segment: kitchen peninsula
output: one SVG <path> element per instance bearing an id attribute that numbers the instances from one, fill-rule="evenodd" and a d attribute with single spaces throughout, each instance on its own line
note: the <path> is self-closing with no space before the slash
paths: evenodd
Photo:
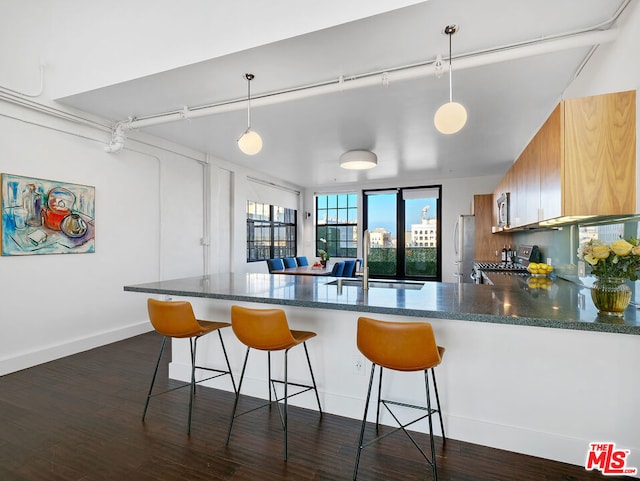
<path id="1" fill-rule="evenodd" d="M 313 330 L 318 334 L 309 347 L 324 410 L 354 419 L 362 416 L 369 369 L 356 347 L 356 319 L 361 315 L 390 320 L 424 319 L 432 323 L 438 343 L 447 349 L 442 363 L 437 369 L 445 426 L 449 437 L 475 443 L 579 465 L 583 465 L 589 442 L 608 439 L 632 451 L 630 465 L 640 465 L 640 440 L 639 385 L 631 380 L 633 367 L 640 365 L 640 335 L 640 328 L 634 308 L 630 308 L 623 319 L 599 319 L 586 289 L 564 280 L 555 280 L 556 289 L 536 293 L 513 280 L 513 285 L 490 286 L 469 284 L 425 283 L 421 288 L 404 289 L 372 287 L 365 293 L 360 287 L 331 283 L 337 279 L 279 275 L 255 274 L 222 274 L 126 286 L 125 291 L 190 299 L 199 318 L 227 320 L 232 303 L 258 308 L 283 307 L 293 329 Z M 188 344 L 174 341 L 170 377 L 186 380 L 190 377 Z M 417 379 L 394 379 L 393 388 L 405 394 L 407 404 L 420 402 L 424 394 Z M 269 390 L 262 380 L 264 366 L 257 365 L 245 383 L 247 394 L 264 398 Z M 233 371 L 240 370 L 244 349 L 230 330 L 224 334 Z M 290 363 L 290 378 L 307 379 L 302 358 Z M 213 342 L 209 348 L 206 338 L 201 341 L 209 362 L 222 362 Z M 314 400 L 303 395 L 294 399 L 299 406 L 312 408 Z M 393 424 L 385 414 L 380 422 Z"/>
<path id="2" fill-rule="evenodd" d="M 248 274 L 227 274 L 162 281 L 124 287 L 125 291 L 176 296 L 255 302 L 288 306 L 355 311 L 373 314 L 387 314 L 426 318 L 453 319 L 481 322 L 606 332 L 640 335 L 640 324 L 635 306 L 629 306 L 623 319 L 598 315 L 592 303 L 588 288 L 560 279 L 546 290 L 530 289 L 526 278 L 512 277 L 503 278 L 495 288 L 480 285 L 427 282 L 423 283 L 397 283 L 392 287 L 370 287 L 368 292 L 346 280 L 340 288 L 335 278 L 315 278 L 304 276 L 275 276 L 267 274 L 252 273 Z"/>

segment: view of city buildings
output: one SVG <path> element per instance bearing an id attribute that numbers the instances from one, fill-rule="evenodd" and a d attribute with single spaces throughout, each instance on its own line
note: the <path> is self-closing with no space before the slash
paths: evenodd
<path id="1" fill-rule="evenodd" d="M 386 229 L 382 227 L 377 227 L 370 231 L 370 245 L 372 248 L 395 247 L 396 245 L 396 239 L 392 237 L 392 233 Z"/>
<path id="2" fill-rule="evenodd" d="M 428 214 L 429 206 L 427 205 L 421 210 L 421 222 L 416 224 L 411 224 L 410 230 L 405 232 L 405 247 L 437 247 L 437 220 Z M 397 241 L 390 231 L 382 227 L 377 227 L 370 231 L 371 247 L 376 248 L 388 247 L 395 248 L 397 245 Z"/>
<path id="3" fill-rule="evenodd" d="M 437 247 L 437 221 L 435 218 L 428 215 L 429 207 L 428 205 L 421 210 L 421 222 L 418 224 L 412 224 L 410 234 L 405 237 L 407 247 Z"/>

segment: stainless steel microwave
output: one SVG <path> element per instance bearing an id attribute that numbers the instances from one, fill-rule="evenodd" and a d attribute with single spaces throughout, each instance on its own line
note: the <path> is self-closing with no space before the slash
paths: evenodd
<path id="1" fill-rule="evenodd" d="M 499 197 L 497 201 L 497 218 L 499 227 L 508 227 L 510 224 L 510 193 L 506 192 Z"/>

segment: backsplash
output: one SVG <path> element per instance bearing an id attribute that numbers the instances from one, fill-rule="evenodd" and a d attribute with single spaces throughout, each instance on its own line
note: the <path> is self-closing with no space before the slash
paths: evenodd
<path id="1" fill-rule="evenodd" d="M 525 231 L 513 233 L 513 238 L 516 245 L 525 244 L 536 245 L 540 248 L 542 262 L 546 262 L 547 258 L 552 258 L 552 266 L 559 266 L 569 264 L 575 264 L 577 260 L 575 254 L 577 247 L 577 241 L 574 249 L 573 245 L 572 238 L 577 237 L 577 226 L 568 226 L 558 230 Z"/>
<path id="2" fill-rule="evenodd" d="M 629 221 L 631 222 L 607 224 L 595 226 L 579 227 L 575 225 L 564 227 L 558 230 L 521 232 L 513 233 L 513 238 L 516 245 L 525 244 L 537 245 L 540 249 L 543 263 L 548 258 L 552 259 L 552 264 L 558 272 L 575 273 L 571 280 L 576 280 L 588 286 L 592 285 L 593 277 L 589 275 L 579 278 L 577 276 L 577 250 L 581 242 L 595 237 L 608 243 L 621 237 L 627 239 L 631 237 L 640 237 L 638 221 Z M 633 290 L 632 300 L 636 305 L 640 305 L 640 280 L 630 284 Z"/>

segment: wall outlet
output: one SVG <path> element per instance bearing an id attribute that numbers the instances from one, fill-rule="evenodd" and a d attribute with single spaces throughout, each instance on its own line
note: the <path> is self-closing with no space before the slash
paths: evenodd
<path id="1" fill-rule="evenodd" d="M 354 364 L 353 365 L 355 374 L 364 375 L 365 371 L 364 364 L 364 359 L 360 357 L 356 357 L 354 360 Z"/>
<path id="2" fill-rule="evenodd" d="M 546 264 L 548 265 L 552 265 L 552 258 L 548 257 L 546 259 Z"/>

